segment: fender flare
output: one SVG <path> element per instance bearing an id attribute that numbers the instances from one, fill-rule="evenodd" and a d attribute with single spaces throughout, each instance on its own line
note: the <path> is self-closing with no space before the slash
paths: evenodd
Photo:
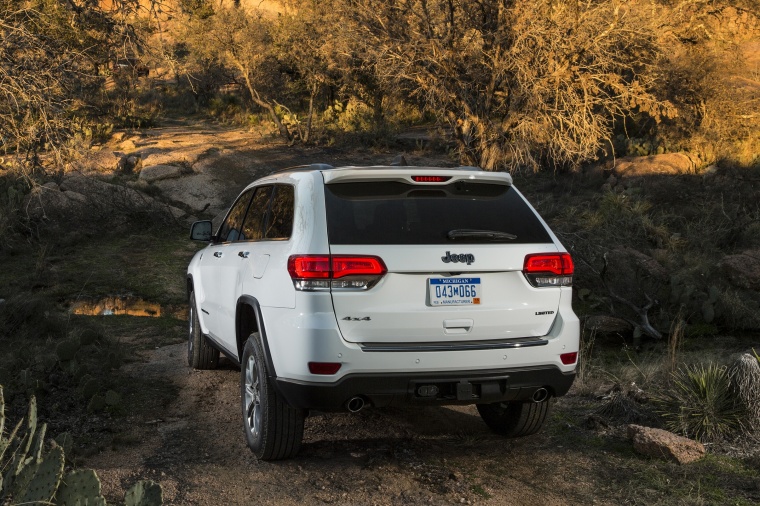
<path id="1" fill-rule="evenodd" d="M 242 328 L 241 307 L 246 305 L 252 308 L 255 318 L 261 344 L 266 356 L 267 366 L 269 373 L 269 377 L 274 380 L 277 378 L 275 368 L 272 359 L 266 331 L 259 302 L 255 297 L 248 295 L 243 295 L 238 299 L 236 308 L 236 340 L 238 343 L 238 363 L 242 358 L 242 347 L 249 336 L 247 335 L 243 336 L 244 331 Z"/>

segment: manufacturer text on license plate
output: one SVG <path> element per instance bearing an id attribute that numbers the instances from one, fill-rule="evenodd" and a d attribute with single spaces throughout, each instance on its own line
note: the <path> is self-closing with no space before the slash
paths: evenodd
<path id="1" fill-rule="evenodd" d="M 480 304 L 481 296 L 481 282 L 480 278 L 429 278 L 428 283 L 430 302 L 432 306 L 453 305 L 467 305 Z"/>

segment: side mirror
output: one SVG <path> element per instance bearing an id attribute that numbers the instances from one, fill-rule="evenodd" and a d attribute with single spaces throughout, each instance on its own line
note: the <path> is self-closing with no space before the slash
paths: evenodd
<path id="1" fill-rule="evenodd" d="M 209 220 L 195 221 L 191 226 L 191 230 L 190 235 L 191 240 L 199 241 L 208 242 L 213 240 L 212 229 L 212 222 Z"/>

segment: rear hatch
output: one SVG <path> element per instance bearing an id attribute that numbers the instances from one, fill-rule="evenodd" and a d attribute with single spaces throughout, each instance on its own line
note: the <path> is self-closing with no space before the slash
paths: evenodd
<path id="1" fill-rule="evenodd" d="M 359 289 L 347 283 L 345 288 L 334 285 L 331 291 L 335 312 L 342 335 L 349 342 L 384 344 L 475 342 L 542 336 L 548 334 L 558 309 L 561 290 L 557 287 L 534 288 L 523 273 L 526 256 L 539 253 L 556 253 L 558 249 L 543 223 L 522 196 L 512 185 L 509 174 L 466 170 L 436 169 L 357 169 L 325 171 L 325 195 L 330 253 L 335 258 L 378 257 L 388 271 Z"/>

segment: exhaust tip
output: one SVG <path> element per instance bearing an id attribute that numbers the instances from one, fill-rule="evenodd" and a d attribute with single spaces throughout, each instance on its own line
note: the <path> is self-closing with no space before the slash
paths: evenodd
<path id="1" fill-rule="evenodd" d="M 363 398 L 359 396 L 355 396 L 350 399 L 346 402 L 346 407 L 349 412 L 354 413 L 358 412 L 364 408 L 365 402 Z"/>
<path id="2" fill-rule="evenodd" d="M 549 393 L 547 389 L 542 387 L 536 390 L 531 397 L 532 401 L 537 403 L 545 401 L 549 396 Z"/>

